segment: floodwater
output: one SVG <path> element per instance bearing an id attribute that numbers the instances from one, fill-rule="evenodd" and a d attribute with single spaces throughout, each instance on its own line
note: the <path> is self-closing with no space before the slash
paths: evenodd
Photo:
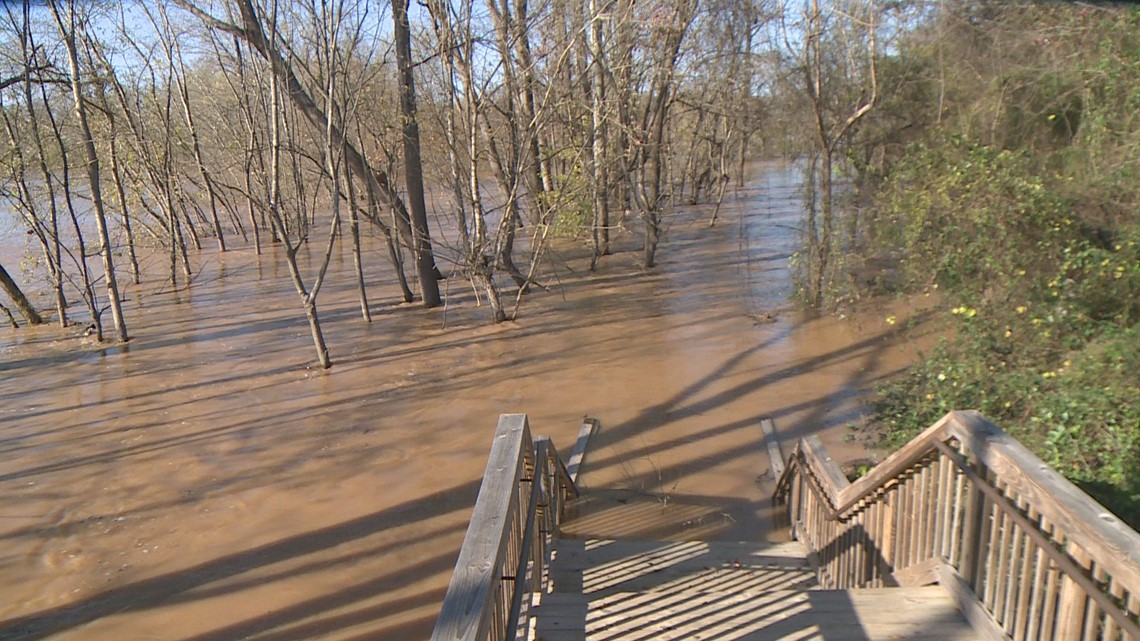
<path id="1" fill-rule="evenodd" d="M 785 454 L 802 435 L 819 434 L 840 462 L 873 456 L 845 436 L 864 419 L 860 403 L 877 377 L 896 371 L 915 358 L 915 338 L 901 331 L 909 311 L 901 305 L 856 318 L 806 318 L 792 310 L 787 265 L 801 215 L 794 170 L 773 164 L 756 166 L 755 179 L 724 205 L 718 226 L 707 228 L 710 207 L 683 208 L 671 222 L 655 271 L 641 271 L 632 234 L 591 274 L 583 246 L 567 242 L 554 247 L 540 280 L 551 289 L 528 296 L 517 322 L 492 326 L 464 281 L 449 279 L 449 306 L 435 311 L 400 305 L 379 242 L 368 241 L 374 322 L 361 322 L 347 249 L 337 256 L 319 304 L 335 367 L 317 370 L 307 326 L 282 260 L 241 247 L 221 255 L 208 249 L 195 258 L 200 274 L 191 290 L 172 290 L 155 281 L 127 288 L 127 319 L 133 338 L 127 348 L 93 345 L 53 327 L 0 332 L 0 639 L 90 639 L 191 641 L 428 638 L 473 506 L 498 413 L 527 412 L 533 432 L 550 435 L 566 457 L 584 414 L 599 418 L 603 427 L 591 442 L 581 480 L 588 492 L 637 498 L 640 508 L 609 524 L 615 536 L 662 535 L 649 526 L 655 516 L 668 513 L 681 528 L 668 536 L 745 539 L 767 536 L 765 510 L 773 485 L 759 420 L 773 417 Z"/>

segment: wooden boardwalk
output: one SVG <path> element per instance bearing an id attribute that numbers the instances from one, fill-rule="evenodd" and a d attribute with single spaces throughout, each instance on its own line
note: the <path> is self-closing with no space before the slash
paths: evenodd
<path id="1" fill-rule="evenodd" d="M 772 544 L 759 543 L 573 540 L 565 539 L 555 542 L 549 576 L 553 592 L 544 594 L 534 611 L 535 625 L 531 638 L 541 641 L 639 641 L 683 639 L 825 641 L 920 639 L 955 641 L 979 638 L 958 612 L 950 594 L 940 587 L 845 590 L 822 590 L 799 542 Z"/>
<path id="2" fill-rule="evenodd" d="M 1140 535 L 978 413 L 951 412 L 855 482 L 849 482 L 815 435 L 800 440 L 776 483 L 773 528 L 749 528 L 745 536 L 773 540 L 790 534 L 796 542 L 724 543 L 718 508 L 697 496 L 656 504 L 623 496 L 584 495 L 547 438 L 531 438 L 525 414 L 501 416 L 476 507 L 431 641 L 639 641 L 685 639 L 717 641 L 882 641 L 902 639 L 1016 641 L 1140 641 Z M 582 445 L 598 424 L 586 418 L 578 444 Z M 774 470 L 783 454 L 771 447 Z M 581 455 L 571 457 L 577 471 Z"/>

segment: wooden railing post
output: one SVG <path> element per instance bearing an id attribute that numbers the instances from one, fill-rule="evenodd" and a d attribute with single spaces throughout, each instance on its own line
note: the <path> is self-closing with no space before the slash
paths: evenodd
<path id="1" fill-rule="evenodd" d="M 896 540 L 896 529 L 895 525 L 896 513 L 895 507 L 897 494 L 897 483 L 887 489 L 884 496 L 881 521 L 882 525 L 879 544 L 883 567 L 879 570 L 885 575 L 893 573 L 895 568 L 895 559 L 894 548 Z"/>
<path id="2" fill-rule="evenodd" d="M 963 525 L 959 573 L 971 588 L 977 591 L 981 565 L 984 561 L 984 548 L 986 539 L 983 535 L 987 510 L 985 493 L 969 482 L 965 502 L 965 517 Z M 971 468 L 980 477 L 985 478 L 985 471 L 978 460 L 969 452 L 965 452 Z"/>

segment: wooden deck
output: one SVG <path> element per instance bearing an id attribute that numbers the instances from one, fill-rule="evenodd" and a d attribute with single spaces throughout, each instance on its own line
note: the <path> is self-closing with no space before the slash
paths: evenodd
<path id="1" fill-rule="evenodd" d="M 940 587 L 851 590 L 819 590 L 814 569 L 809 564 L 799 542 L 768 544 L 761 543 L 559 540 L 548 572 L 553 592 L 541 596 L 531 637 L 541 641 L 638 641 L 683 639 L 825 641 L 919 639 L 956 641 L 979 638 L 957 610 L 950 594 Z"/>

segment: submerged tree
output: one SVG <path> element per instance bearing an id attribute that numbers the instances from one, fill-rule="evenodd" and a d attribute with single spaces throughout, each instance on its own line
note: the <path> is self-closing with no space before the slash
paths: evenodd
<path id="1" fill-rule="evenodd" d="M 810 0 L 797 14 L 790 6 L 784 6 L 778 26 L 779 35 L 791 76 L 790 81 L 805 100 L 810 144 L 806 185 L 808 191 L 807 250 L 804 279 L 807 299 L 815 307 L 822 306 L 826 281 L 831 277 L 836 249 L 836 210 L 834 202 L 834 173 L 844 144 L 857 124 L 869 114 L 878 100 L 877 48 L 876 43 L 878 19 L 874 2 L 844 3 L 829 8 L 822 6 L 819 0 Z"/>
<path id="2" fill-rule="evenodd" d="M 82 85 L 77 46 L 77 17 L 73 0 L 69 0 L 64 14 L 56 0 L 52 0 L 49 4 L 67 51 L 75 114 L 79 123 L 84 151 L 89 189 L 99 240 L 99 251 L 102 261 L 109 302 L 117 336 L 120 342 L 127 342 L 129 338 L 121 304 L 107 220 L 103 199 L 99 157 L 88 120 L 87 107 Z M 102 341 L 102 325 L 96 321 L 97 339 Z M 97 321 L 99 315 L 94 314 Z"/>
<path id="3" fill-rule="evenodd" d="M 0 265 L 0 286 L 12 301 L 18 310 L 28 323 L 34 325 L 44 323 L 43 319 L 33 305 L 29 301 L 24 293 L 1 263 Z M 4 312 L 8 313 L 10 322 L 14 325 L 17 325 L 6 308 L 4 308 Z"/>

